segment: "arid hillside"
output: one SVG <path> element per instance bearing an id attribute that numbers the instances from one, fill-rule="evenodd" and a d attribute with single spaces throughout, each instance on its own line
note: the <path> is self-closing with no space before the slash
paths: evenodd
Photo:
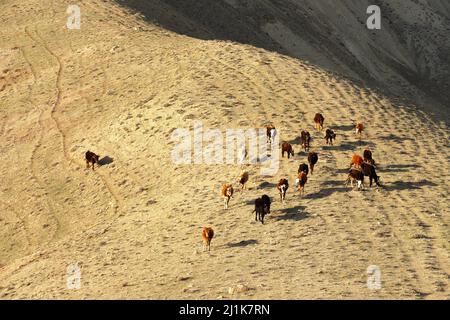
<path id="1" fill-rule="evenodd" d="M 145 15 L 145 19 L 173 31 L 202 39 L 222 39 L 248 44 L 284 54 L 307 61 L 321 68 L 333 71 L 372 86 L 380 86 L 384 92 L 403 97 L 411 97 L 413 101 L 421 101 L 440 117 L 444 115 L 440 111 L 450 103 L 450 38 L 448 34 L 450 30 L 450 2 L 441 0 L 416 1 L 412 0 L 401 1 L 383 0 L 372 1 L 364 0 L 323 1 L 309 0 L 241 0 L 220 0 L 211 2 L 207 0 L 188 0 L 184 1 L 170 0 L 131 0 L 119 3 L 137 10 Z M 381 30 L 367 30 L 367 7 L 375 4 L 381 8 Z"/>
<path id="2" fill-rule="evenodd" d="M 135 2 L 104 0 L 77 1 L 81 11 L 81 30 L 66 28 L 68 1 L 6 0 L 0 3 L 0 238 L 0 299 L 67 299 L 351 299 L 450 299 L 450 251 L 448 111 L 445 89 L 448 84 L 448 38 L 439 38 L 448 26 L 449 7 L 446 1 L 401 1 L 410 5 L 406 8 L 391 4 L 390 15 L 400 15 L 407 25 L 435 30 L 440 35 L 395 41 L 388 37 L 401 36 L 401 22 L 393 21 L 389 35 L 362 35 L 357 50 L 349 39 L 341 49 L 334 43 L 360 34 L 351 26 L 361 10 L 361 20 L 365 11 L 362 1 L 342 1 L 343 5 L 330 8 L 309 0 L 303 7 L 290 0 L 284 7 L 275 1 L 248 2 L 247 12 L 233 1 L 217 2 L 205 11 L 173 1 L 148 1 L 135 12 Z M 273 122 L 282 140 L 293 143 L 295 157 L 281 159 L 279 170 L 272 176 L 261 176 L 260 165 L 208 164 L 176 165 L 171 152 L 177 145 L 171 134 L 178 129 L 191 130 L 200 121 L 205 130 L 256 129 Z M 372 149 L 383 187 L 357 191 L 345 186 L 351 155 Z M 309 176 L 303 198 L 293 188 L 299 164 L 306 161 L 306 153 L 300 150 L 299 135 L 303 129 L 312 133 L 312 149 L 320 155 L 314 174 Z M 263 225 L 254 221 L 253 201 L 264 193 L 272 197 L 272 208 Z M 325 128 L 334 129 L 338 138 L 333 146 L 325 145 L 324 133 L 314 130 L 313 116 L 319 111 L 325 116 Z M 233 183 L 237 192 L 225 211 L 219 192 L 222 183 Z M 212 226 L 215 231 L 210 253 L 202 251 L 201 227 Z M 381 271 L 381 288 L 374 290 L 367 287 L 368 271 L 375 266 Z M 291 183 L 285 204 L 280 203 L 275 184 L 284 176 Z M 87 170 L 83 156 L 88 149 L 100 155 L 100 166 Z M 250 172 L 249 190 L 240 191 L 236 179 L 243 168 Z M 75 265 L 79 270 L 80 287 L 67 285 Z M 354 133 L 355 122 L 363 122 L 366 128 L 360 140 Z M 292 30 L 295 46 L 276 37 L 290 33 L 282 25 Z M 330 12 L 340 12 L 349 28 L 330 16 Z M 438 15 L 430 28 L 423 18 L 431 14 Z M 308 14 L 304 19 L 293 19 L 294 12 Z M 419 45 L 431 52 L 421 57 Z M 434 93 L 425 82 L 435 81 Z"/>

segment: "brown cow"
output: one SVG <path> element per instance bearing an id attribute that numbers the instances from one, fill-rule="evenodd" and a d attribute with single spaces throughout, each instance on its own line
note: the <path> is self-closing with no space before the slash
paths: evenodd
<path id="1" fill-rule="evenodd" d="M 245 190 L 246 188 L 246 183 L 248 182 L 249 178 L 249 173 L 247 171 L 243 170 L 240 175 L 239 179 L 239 183 L 241 186 L 241 190 Z"/>
<path id="2" fill-rule="evenodd" d="M 354 187 L 353 185 L 354 181 L 356 181 L 358 190 L 361 189 L 361 190 L 364 189 L 364 174 L 361 168 L 352 168 L 349 173 L 346 182 L 346 184 L 347 186 L 350 181 L 352 189 Z"/>
<path id="3" fill-rule="evenodd" d="M 204 244 L 204 250 L 202 251 L 206 251 L 206 246 L 208 249 L 209 252 L 210 250 L 211 241 L 214 235 L 214 232 L 212 228 L 208 227 L 204 227 L 202 231 L 202 237 Z"/>
<path id="4" fill-rule="evenodd" d="M 94 164 L 100 165 L 99 164 L 99 158 L 100 156 L 95 154 L 95 153 L 88 151 L 85 154 L 86 166 L 88 169 L 91 163 L 92 165 L 92 170 L 94 170 Z"/>
<path id="5" fill-rule="evenodd" d="M 309 150 L 310 146 L 311 137 L 309 132 L 307 131 L 302 131 L 301 134 L 301 145 L 304 149 L 306 153 Z"/>
<path id="6" fill-rule="evenodd" d="M 315 126 L 316 129 L 322 131 L 323 129 L 324 118 L 322 114 L 318 113 L 317 113 L 314 118 Z"/>
<path id="7" fill-rule="evenodd" d="M 364 125 L 361 123 L 357 123 L 355 127 L 355 133 L 359 135 L 359 138 L 361 138 L 362 133 L 364 129 Z"/>
<path id="8" fill-rule="evenodd" d="M 275 126 L 271 124 L 272 125 L 268 125 L 266 128 L 267 141 L 271 143 L 272 143 L 275 138 L 276 134 L 276 130 Z"/>
<path id="9" fill-rule="evenodd" d="M 354 166 L 358 168 L 360 168 L 363 162 L 364 161 L 362 157 L 356 154 L 355 153 L 352 157 L 351 164 L 350 162 L 350 167 Z"/>
<path id="10" fill-rule="evenodd" d="M 228 206 L 229 202 L 233 195 L 234 190 L 231 184 L 224 184 L 223 186 L 222 184 L 221 195 L 223 198 L 224 196 L 224 209 L 228 209 Z"/>
<path id="11" fill-rule="evenodd" d="M 288 158 L 289 160 L 291 155 L 294 156 L 294 151 L 292 145 L 287 142 L 283 142 L 282 147 L 282 156 L 284 159 L 284 155 L 286 151 L 287 153 Z"/>
<path id="12" fill-rule="evenodd" d="M 289 187 L 288 180 L 283 178 L 281 179 L 280 179 L 277 185 L 277 188 L 280 194 L 280 199 L 282 203 L 284 203 L 286 195 L 287 190 Z"/>
<path id="13" fill-rule="evenodd" d="M 300 172 L 296 181 L 296 185 L 301 196 L 303 196 L 306 183 L 307 183 L 307 176 L 305 172 Z"/>

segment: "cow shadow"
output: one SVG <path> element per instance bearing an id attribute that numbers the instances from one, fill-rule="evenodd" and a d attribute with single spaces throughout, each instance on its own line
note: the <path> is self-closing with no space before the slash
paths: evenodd
<path id="1" fill-rule="evenodd" d="M 253 205 L 254 207 L 255 203 L 255 199 L 250 199 L 252 200 L 247 200 L 244 202 L 246 206 L 247 205 Z"/>
<path id="2" fill-rule="evenodd" d="M 400 164 L 396 165 L 390 165 L 378 166 L 377 169 L 381 172 L 406 172 L 411 170 L 412 169 L 417 169 L 422 168 L 422 166 L 415 164 Z"/>
<path id="3" fill-rule="evenodd" d="M 379 137 L 379 139 L 387 141 L 392 141 L 398 143 L 400 143 L 406 141 L 410 141 L 414 140 L 413 138 L 409 137 L 400 137 L 396 135 L 392 134 L 390 134 L 388 135 Z"/>
<path id="4" fill-rule="evenodd" d="M 287 142 L 290 143 L 292 145 L 300 145 L 301 143 L 301 137 L 297 137 L 294 139 Z"/>
<path id="5" fill-rule="evenodd" d="M 277 221 L 288 220 L 300 221 L 308 218 L 310 215 L 308 212 L 304 211 L 307 208 L 304 206 L 296 206 L 294 207 L 282 209 L 279 211 L 282 215 L 277 215 L 272 218 Z"/>
<path id="6" fill-rule="evenodd" d="M 355 152 L 363 147 L 367 147 L 373 148 L 374 144 L 370 142 L 363 140 L 357 140 L 353 141 L 348 141 L 344 142 L 337 146 L 333 146 L 331 147 L 336 147 L 328 150 L 348 151 L 353 151 Z"/>
<path id="7" fill-rule="evenodd" d="M 306 199 L 320 199 L 328 197 L 335 193 L 339 193 L 348 192 L 348 188 L 345 187 L 343 181 L 339 181 L 339 185 L 341 185 L 341 187 L 334 187 L 322 189 L 319 192 L 306 194 L 303 198 Z"/>
<path id="8" fill-rule="evenodd" d="M 303 157 L 307 157 L 310 151 L 307 151 L 305 152 L 303 148 L 302 150 L 297 153 L 297 156 Z M 311 146 L 310 150 L 313 148 Z"/>
<path id="9" fill-rule="evenodd" d="M 112 158 L 108 156 L 104 156 L 103 158 L 98 161 L 98 164 L 101 166 L 108 165 L 114 162 L 113 158 Z"/>
<path id="10" fill-rule="evenodd" d="M 438 185 L 437 184 L 428 180 L 423 180 L 416 182 L 398 181 L 392 182 L 387 185 L 383 185 L 385 189 L 389 191 L 396 190 L 416 190 L 421 189 L 424 187 L 435 187 Z"/>
<path id="11" fill-rule="evenodd" d="M 342 150 L 341 146 L 343 145 L 338 144 L 337 145 L 335 141 L 333 145 L 326 145 L 322 146 L 322 150 L 325 151 L 337 151 Z"/>
<path id="12" fill-rule="evenodd" d="M 338 131 L 353 131 L 355 129 L 355 125 L 353 124 L 349 125 L 338 125 L 330 126 L 330 129 L 338 133 Z"/>
<path id="13" fill-rule="evenodd" d="M 249 239 L 251 240 L 243 240 L 239 242 L 231 243 L 226 244 L 226 246 L 230 248 L 245 247 L 250 245 L 254 245 L 258 244 L 258 241 L 254 239 Z"/>
<path id="14" fill-rule="evenodd" d="M 257 188 L 258 190 L 271 188 L 275 188 L 276 186 L 276 184 L 268 182 L 263 182 L 261 183 L 257 186 Z"/>
<path id="15" fill-rule="evenodd" d="M 322 186 L 332 187 L 343 186 L 345 182 L 345 180 L 328 180 L 326 181 L 321 183 Z M 348 171 L 349 170 L 345 171 L 348 172 Z"/>

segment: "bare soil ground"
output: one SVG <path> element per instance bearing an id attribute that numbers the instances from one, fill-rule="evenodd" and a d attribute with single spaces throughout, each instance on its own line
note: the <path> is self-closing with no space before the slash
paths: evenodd
<path id="1" fill-rule="evenodd" d="M 301 59 L 245 44 L 219 40 L 204 40 L 178 34 L 153 24 L 112 1 L 79 1 L 82 12 L 82 30 L 67 30 L 66 25 L 68 1 L 5 0 L 0 6 L 0 211 L 0 298 L 5 299 L 103 299 L 218 299 L 222 298 L 277 299 L 450 299 L 450 243 L 448 199 L 449 180 L 448 126 L 429 114 L 429 105 L 406 103 Z M 250 189 L 236 194 L 226 211 L 219 195 L 220 183 L 235 182 L 242 165 L 173 165 L 170 154 L 174 144 L 169 137 L 175 128 L 192 129 L 193 121 L 201 121 L 207 129 L 260 128 L 272 121 L 279 130 L 283 141 L 292 141 L 297 155 L 290 159 L 282 159 L 278 173 L 272 177 L 260 177 L 258 166 L 245 166 L 250 173 Z M 384 188 L 353 191 L 343 185 L 352 153 L 361 153 L 367 147 L 372 148 Z M 313 149 L 319 153 L 319 162 L 306 187 L 306 195 L 302 198 L 292 190 L 299 164 L 307 160 L 296 139 L 305 128 L 311 132 Z M 265 192 L 274 199 L 272 212 L 263 225 L 254 221 L 253 200 Z M 315 131 L 312 120 L 316 111 L 325 115 L 325 127 L 334 129 L 338 136 L 334 146 L 325 146 L 324 133 Z M 67 290 L 67 267 L 76 263 L 81 267 L 81 289 Z M 382 289 L 370 291 L 366 284 L 368 266 L 375 265 L 381 269 Z M 283 176 L 292 181 L 286 203 L 281 205 L 274 185 Z M 210 253 L 202 252 L 201 231 L 206 224 L 216 230 Z M 86 169 L 83 157 L 87 149 L 101 155 L 103 165 L 94 171 Z M 367 125 L 361 141 L 354 135 L 353 126 L 357 121 Z M 229 291 L 241 283 L 244 290 Z M 448 107 L 441 112 L 448 118 Z"/>

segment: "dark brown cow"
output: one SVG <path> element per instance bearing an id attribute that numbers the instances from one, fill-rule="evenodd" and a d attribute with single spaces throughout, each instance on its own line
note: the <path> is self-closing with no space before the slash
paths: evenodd
<path id="1" fill-rule="evenodd" d="M 323 138 L 326 139 L 326 144 L 329 145 L 327 144 L 333 145 L 333 140 L 337 139 L 336 138 L 336 135 L 333 130 L 329 129 L 327 129 L 326 132 L 326 136 Z"/>
<path id="2" fill-rule="evenodd" d="M 88 169 L 91 164 L 92 164 L 92 170 L 94 170 L 94 164 L 100 165 L 99 164 L 99 160 L 100 156 L 90 151 L 87 151 L 85 154 L 86 166 Z"/>
<path id="3" fill-rule="evenodd" d="M 307 182 L 307 176 L 304 172 L 300 172 L 296 181 L 296 185 L 301 196 L 303 196 L 304 192 L 304 189 Z"/>
<path id="4" fill-rule="evenodd" d="M 274 125 L 268 125 L 266 128 L 267 141 L 271 143 L 272 143 L 276 135 L 276 129 Z"/>
<path id="5" fill-rule="evenodd" d="M 372 157 L 372 153 L 371 150 L 367 149 L 365 150 L 364 150 L 363 154 L 363 158 L 364 162 L 368 163 L 375 166 L 375 162 Z"/>
<path id="6" fill-rule="evenodd" d="M 362 171 L 365 176 L 369 177 L 370 185 L 368 186 L 372 187 L 373 180 L 374 181 L 378 187 L 382 187 L 381 186 L 379 182 L 379 177 L 376 172 L 375 167 L 371 164 L 364 162 L 361 166 Z"/>
<path id="7" fill-rule="evenodd" d="M 350 181 L 351 183 L 352 188 L 354 187 L 353 182 L 357 181 L 357 188 L 362 190 L 364 187 L 364 174 L 361 169 L 357 168 L 354 168 L 349 171 L 348 177 L 346 181 L 346 184 L 347 186 Z"/>
<path id="8" fill-rule="evenodd" d="M 318 130 L 323 130 L 323 128 L 324 118 L 322 114 L 318 113 L 317 113 L 314 118 L 315 128 Z"/>
<path id="9" fill-rule="evenodd" d="M 277 185 L 277 188 L 280 194 L 280 199 L 282 203 L 284 203 L 286 195 L 287 190 L 289 187 L 288 180 L 283 178 L 281 179 L 280 179 Z"/>
<path id="10" fill-rule="evenodd" d="M 318 154 L 314 152 L 310 152 L 308 155 L 308 161 L 310 168 L 311 174 L 313 174 L 314 168 L 318 161 Z"/>
<path id="11" fill-rule="evenodd" d="M 241 190 L 245 190 L 246 188 L 246 183 L 248 182 L 249 178 L 249 173 L 247 172 L 248 171 L 242 170 L 239 177 L 238 181 L 241 186 Z"/>
<path id="12" fill-rule="evenodd" d="M 310 146 L 311 137 L 309 132 L 307 131 L 302 131 L 301 134 L 301 145 L 304 149 L 306 153 L 309 150 Z"/>
<path id="13" fill-rule="evenodd" d="M 292 145 L 287 142 L 283 142 L 282 147 L 282 156 L 284 159 L 284 155 L 286 151 L 287 153 L 288 159 L 290 159 L 290 156 L 294 156 L 294 151 Z"/>

